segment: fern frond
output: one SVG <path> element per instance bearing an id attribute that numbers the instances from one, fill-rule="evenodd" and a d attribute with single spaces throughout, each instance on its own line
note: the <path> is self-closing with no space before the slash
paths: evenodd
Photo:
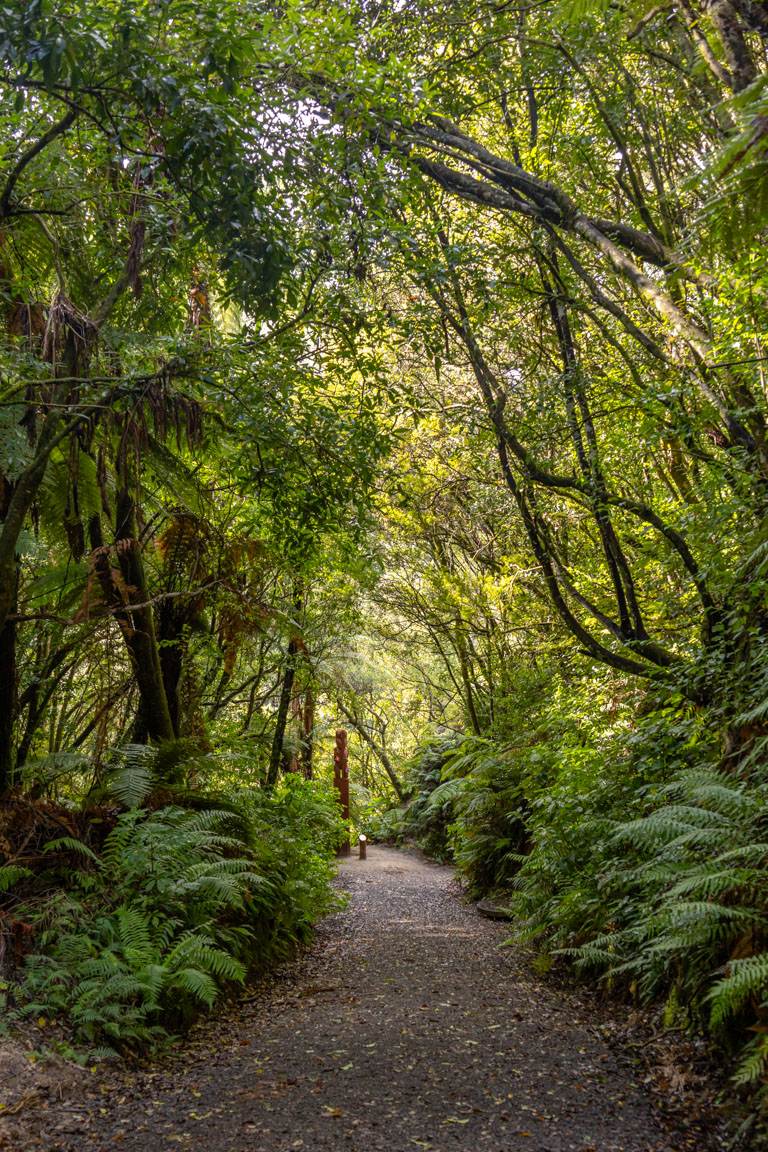
<path id="1" fill-rule="evenodd" d="M 667 898 L 671 900 L 695 894 L 708 901 L 714 897 L 734 890 L 743 889 L 755 882 L 757 878 L 754 872 L 746 869 L 722 869 L 717 871 L 708 866 L 704 866 L 674 883 L 667 893 Z"/>
<path id="2" fill-rule="evenodd" d="M 136 809 L 147 799 L 153 785 L 156 750 L 144 745 L 126 745 L 117 753 L 117 764 L 110 772 L 106 781 L 106 790 L 128 809 Z"/>
<path id="3" fill-rule="evenodd" d="M 29 878 L 34 874 L 30 868 L 19 865 L 8 864 L 0 867 L 0 892 L 7 892 L 16 884 L 21 880 Z"/>
<path id="4" fill-rule="evenodd" d="M 208 1007 L 211 1008 L 220 994 L 220 990 L 214 979 L 206 972 L 193 968 L 182 968 L 174 972 L 170 982 L 170 987 L 175 987 L 188 993 Z"/>
<path id="5" fill-rule="evenodd" d="M 149 962 L 155 954 L 155 950 L 151 937 L 151 931 L 149 922 L 145 914 L 134 907 L 121 906 L 116 910 L 115 915 L 117 921 L 120 943 L 125 956 L 132 961 L 141 964 Z"/>
<path id="6" fill-rule="evenodd" d="M 752 1085 L 764 1078 L 768 1067 L 768 1038 L 760 1036 L 747 1046 L 737 1066 L 736 1071 L 732 1078 L 733 1082 L 736 1086 L 745 1086 Z"/>
<path id="7" fill-rule="evenodd" d="M 169 954 L 167 960 L 169 970 L 176 972 L 180 968 L 192 965 L 222 980 L 237 982 L 242 982 L 246 974 L 244 965 L 229 954 L 215 947 L 211 938 L 193 933 L 182 937 Z"/>
<path id="8" fill-rule="evenodd" d="M 728 974 L 715 984 L 705 999 L 711 1004 L 711 1023 L 713 1027 L 721 1026 L 728 1018 L 738 1013 L 751 998 L 762 1002 L 768 998 L 768 951 L 752 957 L 732 960 L 728 966 Z"/>
<path id="9" fill-rule="evenodd" d="M 94 862 L 98 863 L 98 858 L 91 848 L 82 841 L 72 837 L 60 837 L 44 844 L 42 849 L 43 853 L 54 853 L 64 851 L 74 852 Z"/>

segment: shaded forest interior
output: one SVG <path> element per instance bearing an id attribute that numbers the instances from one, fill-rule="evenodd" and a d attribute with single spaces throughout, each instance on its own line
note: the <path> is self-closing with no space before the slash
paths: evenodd
<path id="1" fill-rule="evenodd" d="M 768 1063 L 768 407 L 766 334 L 768 207 L 768 8 L 758 0 L 488 2 L 484 0 L 144 0 L 34 0 L 0 8 L 0 985 L 10 1029 L 54 1029 L 60 1051 L 89 1062 L 150 1051 L 233 988 L 291 953 L 334 902 L 330 881 L 343 828 L 331 784 L 335 730 L 349 731 L 353 829 L 454 861 L 469 893 L 510 907 L 514 937 L 534 942 L 542 959 L 660 1012 L 666 1025 L 706 1035 L 742 1091 L 761 1104 Z"/>

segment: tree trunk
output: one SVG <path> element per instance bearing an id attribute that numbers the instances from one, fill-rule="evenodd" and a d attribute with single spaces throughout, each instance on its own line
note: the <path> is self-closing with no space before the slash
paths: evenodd
<path id="1" fill-rule="evenodd" d="M 179 618 L 176 605 L 173 600 L 166 600 L 161 607 L 158 621 L 160 669 L 172 727 L 176 736 L 181 735 L 181 713 L 180 690 L 184 659 L 184 649 L 183 638 L 184 624 Z"/>
<path id="2" fill-rule="evenodd" d="M 18 773 L 28 759 L 36 734 L 40 729 L 45 718 L 46 710 L 54 694 L 70 671 L 67 666 L 61 667 L 77 645 L 71 641 L 48 654 L 47 659 L 44 653 L 39 652 L 31 681 L 18 701 L 18 718 L 26 711 L 26 721 L 16 750 L 16 769 Z"/>
<path id="3" fill-rule="evenodd" d="M 303 711 L 301 691 L 297 683 L 296 675 L 294 675 L 290 708 L 291 725 L 296 737 L 300 733 L 303 740 Z M 285 755 L 283 761 L 284 769 L 297 774 L 300 770 L 300 764 L 298 740 L 289 755 Z"/>
<path id="4" fill-rule="evenodd" d="M 172 720 L 164 682 L 154 620 L 138 537 L 135 502 L 125 486 L 117 495 L 117 524 L 116 537 L 119 566 L 127 588 L 128 599 L 127 610 L 130 617 L 130 628 L 123 631 L 132 661 L 139 692 L 139 704 L 135 732 L 136 738 L 158 743 L 173 740 L 176 735 Z"/>
<path id="5" fill-rule="evenodd" d="M 17 704 L 16 634 L 17 628 L 15 620 L 8 618 L 0 630 L 0 797 L 6 794 L 16 785 L 16 764 L 13 741 Z M 12 611 L 15 606 L 16 589 L 14 588 L 12 603 Z M 14 585 L 17 578 L 14 573 Z"/>
<path id="6" fill-rule="evenodd" d="M 473 732 L 477 735 L 481 735 L 482 729 L 476 706 L 475 696 L 470 669 L 470 663 L 465 640 L 462 629 L 463 625 L 461 621 L 457 620 L 457 625 L 454 644 L 457 653 L 467 709 Z"/>
<path id="7" fill-rule="evenodd" d="M 299 639 L 294 637 L 289 641 L 285 670 L 282 684 L 266 782 L 268 788 L 274 787 L 277 782 L 281 765 L 286 769 L 289 765 L 289 757 L 285 755 L 284 744 L 285 736 L 295 674 L 297 654 L 299 649 Z"/>
<path id="8" fill-rule="evenodd" d="M 94 566 L 105 601 L 112 610 L 126 644 L 139 694 L 139 701 L 132 737 L 138 743 L 170 741 L 176 736 L 166 693 L 154 621 L 140 549 L 134 502 L 125 482 L 117 495 L 116 548 L 124 588 L 119 589 L 113 576 L 108 549 L 104 546 L 99 516 L 94 516 L 89 523 L 90 544 L 94 554 Z"/>
<path id="9" fill-rule="evenodd" d="M 339 703 L 340 710 L 349 723 L 366 743 L 379 761 L 391 783 L 399 801 L 403 801 L 407 798 L 405 790 L 395 771 L 390 759 L 385 750 L 379 746 L 355 714 L 344 705 Z"/>

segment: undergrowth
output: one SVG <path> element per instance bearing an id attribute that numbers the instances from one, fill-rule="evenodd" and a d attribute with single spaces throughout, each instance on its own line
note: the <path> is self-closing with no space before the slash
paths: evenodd
<path id="1" fill-rule="evenodd" d="M 514 917 L 514 939 L 532 942 L 551 959 L 641 1004 L 660 1004 L 665 1024 L 709 1035 L 732 1058 L 735 1084 L 760 1088 L 768 1075 L 768 776 L 765 737 L 751 744 L 749 756 L 724 758 L 721 732 L 708 716 L 680 699 L 655 706 L 631 696 L 621 703 L 550 694 L 529 715 L 516 740 L 470 736 L 448 744 L 431 742 L 415 753 L 411 778 L 421 789 L 407 808 L 383 823 L 387 833 L 416 840 L 427 852 L 437 842 L 440 858 L 454 860 L 473 899 L 490 893 L 507 904 Z"/>
<path id="2" fill-rule="evenodd" d="M 67 1054 L 89 1060 L 153 1048 L 252 975 L 283 959 L 309 937 L 314 921 L 332 906 L 332 857 L 340 833 L 336 806 L 325 788 L 289 774 L 274 793 L 251 789 L 215 798 L 207 808 L 198 797 L 195 810 L 171 802 L 153 810 L 136 807 L 110 814 L 110 828 L 95 847 L 75 836 L 54 837 L 29 857 L 7 862 L 0 870 L 7 1021 L 21 1023 L 26 1019 L 63 1024 Z M 117 787 L 124 798 L 127 785 L 135 805 L 146 799 L 140 772 L 122 772 Z"/>

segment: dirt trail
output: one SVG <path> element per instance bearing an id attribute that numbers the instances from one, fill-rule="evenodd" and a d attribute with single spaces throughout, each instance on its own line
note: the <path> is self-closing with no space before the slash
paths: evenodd
<path id="1" fill-rule="evenodd" d="M 341 867 L 341 885 L 351 893 L 350 907 L 321 924 L 316 945 L 271 988 L 224 1019 L 205 1022 L 162 1069 L 102 1081 L 97 1073 L 84 1098 L 50 1106 L 39 1141 L 30 1136 L 27 1148 L 66 1152 L 158 1152 L 167 1148 L 214 1152 L 285 1152 L 289 1150 L 371 1152 L 476 1152 L 683 1152 L 697 1143 L 667 1134 L 629 1070 L 590 1024 L 588 1010 L 537 980 L 514 950 L 501 948 L 506 927 L 483 919 L 458 898 L 452 871 L 386 848 L 372 847 L 365 863 L 353 858 Z"/>

